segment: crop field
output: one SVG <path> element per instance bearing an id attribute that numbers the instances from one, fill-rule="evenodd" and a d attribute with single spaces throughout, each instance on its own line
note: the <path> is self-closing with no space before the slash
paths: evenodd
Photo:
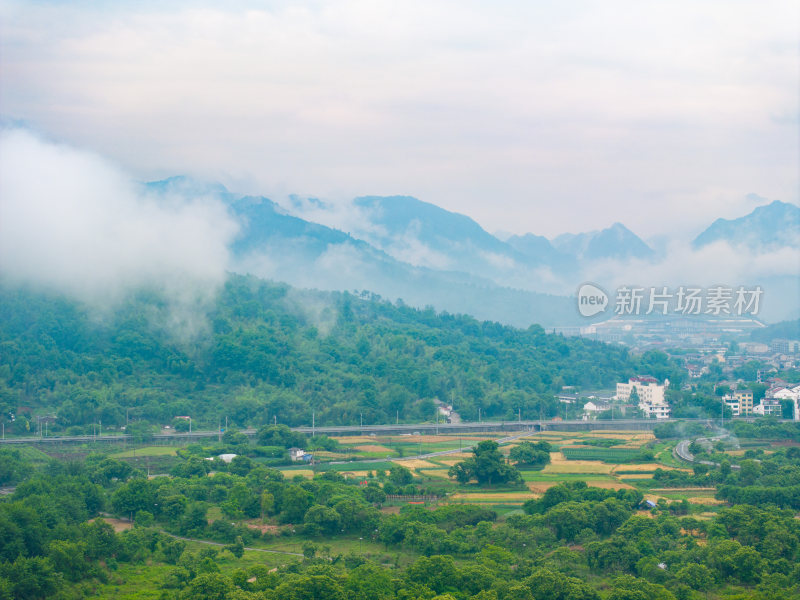
<path id="1" fill-rule="evenodd" d="M 569 460 L 595 460 L 600 461 L 623 462 L 633 459 L 639 454 L 639 450 L 628 448 L 612 448 L 590 447 L 565 447 L 561 449 L 562 455 Z"/>
<path id="2" fill-rule="evenodd" d="M 360 452 L 381 453 L 394 453 L 395 451 L 391 448 L 382 445 L 376 444 L 368 444 L 364 445 L 355 446 L 353 449 Z"/>
<path id="3" fill-rule="evenodd" d="M 587 460 L 567 460 L 561 459 L 558 453 L 552 453 L 557 456 L 551 457 L 551 463 L 546 466 L 542 471 L 544 473 L 585 473 L 590 474 L 605 473 L 609 473 L 613 470 L 613 465 L 595 461 Z"/>

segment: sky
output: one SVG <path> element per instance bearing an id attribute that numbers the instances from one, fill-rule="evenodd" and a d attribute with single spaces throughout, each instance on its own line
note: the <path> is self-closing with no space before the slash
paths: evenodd
<path id="1" fill-rule="evenodd" d="M 5 123 L 20 123 L 48 140 L 73 146 L 99 158 L 110 172 L 119 169 L 142 181 L 183 174 L 222 182 L 232 190 L 281 198 L 296 194 L 338 201 L 361 195 L 410 195 L 472 217 L 488 230 L 547 235 L 601 229 L 619 220 L 645 239 L 664 235 L 692 237 L 718 217 L 736 218 L 773 199 L 799 202 L 798 57 L 800 5 L 790 0 L 505 2 L 364 0 L 275 2 L 61 2 L 0 0 L 0 115 Z"/>

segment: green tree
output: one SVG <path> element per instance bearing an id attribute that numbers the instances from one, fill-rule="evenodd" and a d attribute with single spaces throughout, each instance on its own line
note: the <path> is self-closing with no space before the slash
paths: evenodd
<path id="1" fill-rule="evenodd" d="M 451 467 L 448 474 L 463 484 L 475 478 L 480 485 L 487 485 L 513 483 L 521 483 L 522 477 L 518 470 L 506 462 L 499 450 L 499 446 L 494 440 L 486 440 L 479 443 L 473 450 L 474 456 Z"/>
<path id="2" fill-rule="evenodd" d="M 399 464 L 395 464 L 390 468 L 389 475 L 389 480 L 396 485 L 402 486 L 412 483 L 413 479 L 413 475 L 409 469 Z"/>
<path id="3" fill-rule="evenodd" d="M 714 585 L 714 577 L 712 572 L 706 565 L 695 563 L 689 563 L 677 572 L 676 577 L 679 581 L 698 591 L 707 591 Z"/>
<path id="4" fill-rule="evenodd" d="M 551 445 L 547 442 L 540 442 L 534 443 L 526 441 L 514 447 L 509 454 L 509 459 L 519 466 L 537 467 L 542 467 L 550 463 L 550 459 Z"/>
<path id="5" fill-rule="evenodd" d="M 204 573 L 199 575 L 191 581 L 186 589 L 180 595 L 181 600 L 226 600 L 228 595 L 234 588 L 232 581 L 227 577 L 219 573 Z"/>

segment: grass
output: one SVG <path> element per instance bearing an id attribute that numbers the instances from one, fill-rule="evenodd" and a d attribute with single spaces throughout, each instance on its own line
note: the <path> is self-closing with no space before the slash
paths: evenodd
<path id="1" fill-rule="evenodd" d="M 49 455 L 35 447 L 26 445 L 21 447 L 13 448 L 19 451 L 21 457 L 26 460 L 34 462 L 47 462 L 51 459 Z"/>
<path id="2" fill-rule="evenodd" d="M 154 456 L 177 456 L 177 450 L 175 447 L 163 446 L 149 446 L 147 447 L 137 448 L 128 450 L 110 455 L 110 458 L 126 458 Z"/>

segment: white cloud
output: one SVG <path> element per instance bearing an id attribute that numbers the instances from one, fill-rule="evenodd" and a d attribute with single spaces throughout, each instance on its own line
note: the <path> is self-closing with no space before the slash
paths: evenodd
<path id="1" fill-rule="evenodd" d="M 756 3 L 678 2 L 475 3 L 437 0 L 401 3 L 347 0 L 310 2 L 167 4 L 6 2 L 0 9 L 0 65 L 4 74 L 0 111 L 116 159 L 145 179 L 185 172 L 230 183 L 248 182 L 256 193 L 282 192 L 344 197 L 366 194 L 410 194 L 474 218 L 486 228 L 546 234 L 601 228 L 618 219 L 645 237 L 707 222 L 710 216 L 736 216 L 747 193 L 798 201 L 796 26 L 800 8 L 783 0 Z"/>
<path id="2" fill-rule="evenodd" d="M 203 317 L 195 311 L 213 297 L 226 275 L 229 242 L 238 228 L 221 202 L 212 198 L 155 197 L 147 194 L 121 170 L 96 155 L 44 140 L 24 129 L 7 129 L 0 132 L 0 273 L 9 281 L 45 286 L 63 292 L 97 307 L 106 308 L 122 300 L 131 291 L 145 286 L 163 292 L 173 304 L 174 311 L 160 317 L 165 325 L 176 331 L 196 328 Z"/>

